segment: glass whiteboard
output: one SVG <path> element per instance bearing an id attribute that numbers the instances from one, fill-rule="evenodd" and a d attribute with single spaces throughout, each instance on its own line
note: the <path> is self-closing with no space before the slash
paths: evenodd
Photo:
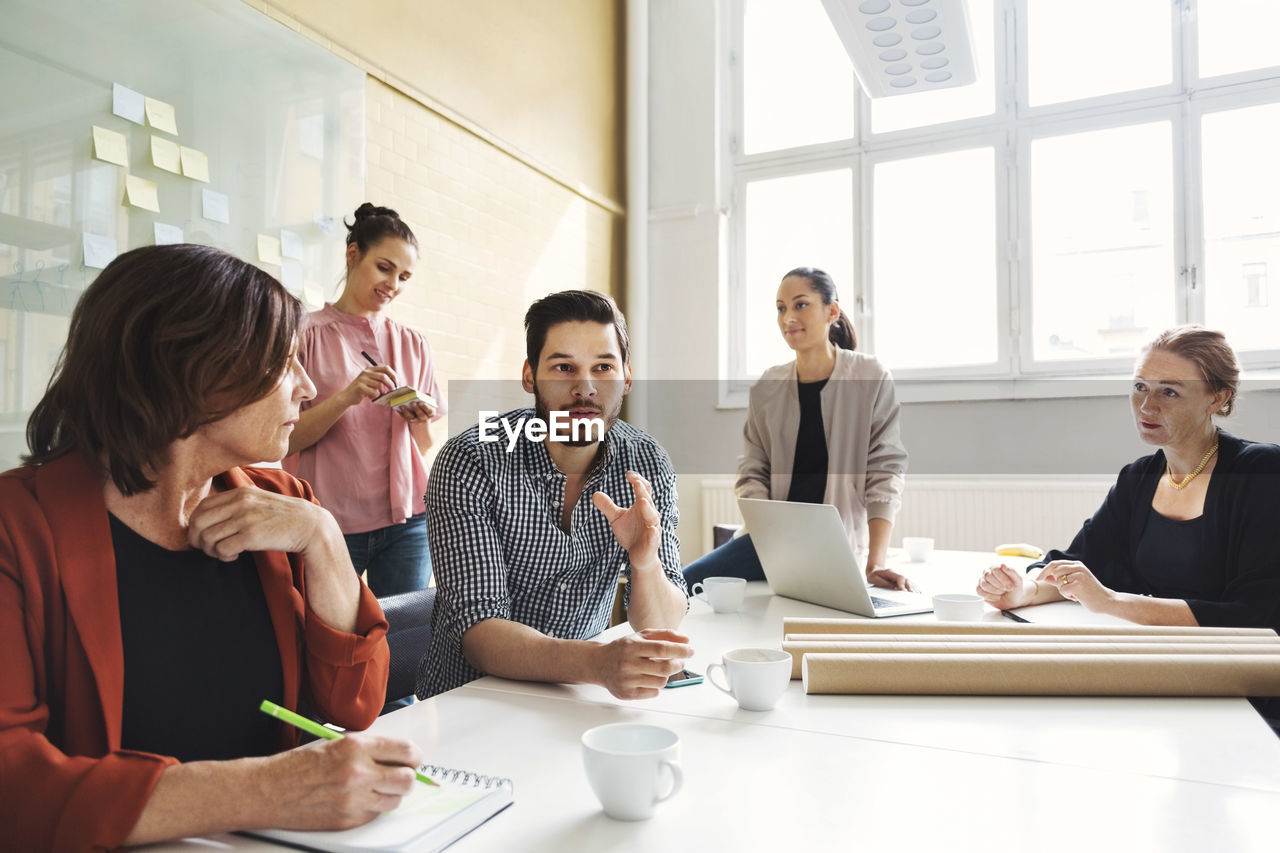
<path id="1" fill-rule="evenodd" d="M 185 241 L 222 247 L 276 275 L 312 308 L 332 296 L 343 270 L 343 219 L 364 199 L 364 72 L 238 0 L 5 0 L 0 35 L 0 342 L 0 470 L 15 466 L 25 449 L 25 418 L 43 393 L 66 334 L 70 309 L 105 261 L 94 255 L 150 245 L 179 228 Z M 118 114 L 143 103 L 134 96 L 159 102 L 154 114 L 143 108 L 141 125 Z M 173 123 L 167 131 L 163 105 L 171 106 Z M 206 183 L 200 157 L 208 158 Z"/>

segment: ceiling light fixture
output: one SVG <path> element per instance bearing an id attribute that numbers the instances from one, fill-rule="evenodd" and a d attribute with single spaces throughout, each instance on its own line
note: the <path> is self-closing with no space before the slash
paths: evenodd
<path id="1" fill-rule="evenodd" d="M 968 85 L 977 79 L 971 31 L 965 0 L 821 0 L 849 56 L 859 80 L 868 97 L 874 98 Z"/>

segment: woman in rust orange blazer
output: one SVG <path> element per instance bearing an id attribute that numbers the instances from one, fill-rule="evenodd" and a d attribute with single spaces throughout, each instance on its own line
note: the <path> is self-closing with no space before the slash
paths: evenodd
<path id="1" fill-rule="evenodd" d="M 358 735 L 296 749 L 296 732 L 257 710 L 264 698 L 356 730 L 371 725 L 383 703 L 388 661 L 385 619 L 374 597 L 355 575 L 334 518 L 312 500 L 309 487 L 281 471 L 241 467 L 283 457 L 300 403 L 315 391 L 295 357 L 300 305 L 269 275 L 214 248 L 182 245 L 136 249 L 115 259 L 87 289 L 72 315 L 67 345 L 49 388 L 29 419 L 27 465 L 0 475 L 0 849 L 86 850 L 254 827 L 337 828 L 356 825 L 395 805 L 412 786 L 420 750 L 404 741 Z"/>

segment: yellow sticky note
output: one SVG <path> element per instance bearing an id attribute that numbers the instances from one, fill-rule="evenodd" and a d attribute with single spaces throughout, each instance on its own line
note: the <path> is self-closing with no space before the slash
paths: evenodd
<path id="1" fill-rule="evenodd" d="M 158 188 L 156 182 L 145 179 L 129 174 L 126 178 L 126 198 L 130 205 L 155 212 L 160 212 L 158 200 Z"/>
<path id="2" fill-rule="evenodd" d="M 174 107 L 170 104 L 149 97 L 145 97 L 145 109 L 148 122 L 153 127 L 173 135 L 177 135 L 176 119 Z"/>
<path id="3" fill-rule="evenodd" d="M 103 161 L 128 167 L 126 138 L 120 133 L 94 125 L 93 128 L 94 156 Z"/>
<path id="4" fill-rule="evenodd" d="M 182 173 L 189 178 L 209 183 L 209 175 L 208 158 L 205 153 L 186 146 L 180 146 Z"/>
<path id="5" fill-rule="evenodd" d="M 151 136 L 151 152 L 153 164 L 157 167 L 176 174 L 181 174 L 179 147 L 177 143 L 157 136 Z"/>
<path id="6" fill-rule="evenodd" d="M 282 261 L 280 239 L 276 236 L 259 234 L 257 238 L 259 260 L 263 263 L 267 263 L 276 265 L 280 265 Z"/>

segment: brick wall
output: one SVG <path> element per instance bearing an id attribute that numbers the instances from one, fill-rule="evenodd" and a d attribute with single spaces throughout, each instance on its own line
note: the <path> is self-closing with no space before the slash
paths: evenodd
<path id="1" fill-rule="evenodd" d="M 591 288 L 617 294 L 620 217 L 370 75 L 368 79 L 366 110 L 367 200 L 397 209 L 419 237 L 421 253 L 413 284 L 390 308 L 391 317 L 424 333 L 433 346 L 443 379 L 517 379 L 524 356 L 522 314 L 532 300 L 549 292 L 569 288 Z M 455 411 L 449 416 L 455 430 L 474 424 L 476 412 Z"/>

